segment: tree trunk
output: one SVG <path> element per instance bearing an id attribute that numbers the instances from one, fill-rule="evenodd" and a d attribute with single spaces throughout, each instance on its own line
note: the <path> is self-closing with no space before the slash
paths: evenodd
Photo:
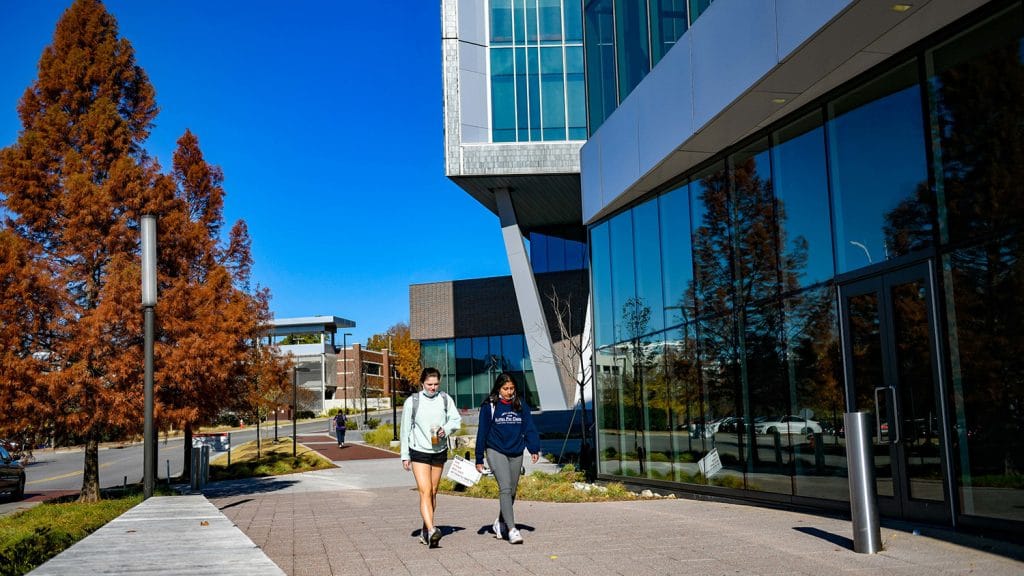
<path id="1" fill-rule="evenodd" d="M 84 458 L 83 483 L 79 499 L 80 502 L 96 502 L 100 500 L 98 455 L 99 435 L 96 431 L 90 430 L 87 435 Z"/>
<path id="2" fill-rule="evenodd" d="M 184 427 L 184 445 L 183 474 L 182 479 L 187 482 L 191 482 L 191 455 L 193 430 L 190 423 L 186 423 Z"/>

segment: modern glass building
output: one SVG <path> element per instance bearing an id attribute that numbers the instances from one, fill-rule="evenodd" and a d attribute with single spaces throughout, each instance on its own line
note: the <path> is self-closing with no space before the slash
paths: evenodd
<path id="1" fill-rule="evenodd" d="M 716 0 L 684 29 L 669 51 L 654 55 L 667 36 L 654 34 L 655 13 L 623 9 L 619 2 L 585 2 L 591 140 L 582 149 L 583 211 L 590 243 L 600 475 L 699 493 L 834 509 L 849 507 L 843 412 L 870 411 L 879 507 L 884 516 L 1022 533 L 1024 514 L 1024 288 L 1024 8 L 1021 1 L 888 3 L 826 0 L 797 11 L 792 3 Z M 635 57 L 604 39 L 613 27 L 649 35 L 648 52 Z M 615 63 L 615 93 L 606 88 L 605 65 L 591 61 L 593 54 Z M 714 451 L 723 469 L 705 474 L 702 463 Z"/>
<path id="2" fill-rule="evenodd" d="M 468 408 L 480 406 L 489 395 L 496 376 L 502 372 L 508 373 L 526 386 L 528 398 L 537 399 L 536 382 L 523 333 L 510 335 L 484 336 L 428 340 L 421 341 L 421 361 L 423 366 L 436 366 L 442 373 L 442 388 L 452 395 L 459 407 Z"/>
<path id="3" fill-rule="evenodd" d="M 478 325 L 470 332 L 460 331 L 457 338 L 525 336 L 526 356 L 534 359 L 532 374 L 539 404 L 546 410 L 565 410 L 574 404 L 574 388 L 550 360 L 559 350 L 545 312 L 545 295 L 534 274 L 585 267 L 586 230 L 582 223 L 580 197 L 579 150 L 587 135 L 582 4 L 579 0 L 441 0 L 445 139 L 445 168 L 448 178 L 500 218 L 494 234 L 502 234 L 514 289 L 509 299 L 515 302 L 519 316 L 515 329 Z M 455 331 L 425 315 L 421 326 L 414 317 L 410 326 L 424 339 L 451 338 Z M 429 309 L 436 307 L 430 302 L 411 302 L 412 308 Z M 463 398 L 475 398 L 475 392 L 459 393 Z M 466 378 L 476 378 L 477 368 L 472 368 Z M 590 299 L 584 294 L 577 302 L 584 304 Z"/>

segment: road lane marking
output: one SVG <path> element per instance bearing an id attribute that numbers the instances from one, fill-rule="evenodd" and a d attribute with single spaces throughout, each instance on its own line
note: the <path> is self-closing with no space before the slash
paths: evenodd
<path id="1" fill-rule="evenodd" d="M 47 478 L 30 481 L 26 482 L 26 486 L 36 484 L 48 482 L 82 475 L 83 471 L 79 470 L 79 471 L 68 473 Z M 109 466 L 114 463 L 104 463 L 99 466 L 99 470 Z"/>

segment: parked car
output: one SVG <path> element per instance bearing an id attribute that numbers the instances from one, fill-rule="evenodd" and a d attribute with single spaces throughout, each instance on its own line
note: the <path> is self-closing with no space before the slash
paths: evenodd
<path id="1" fill-rule="evenodd" d="M 26 479 L 25 471 L 21 461 L 17 459 L 4 447 L 0 445 L 0 492 L 5 492 L 9 494 L 12 500 L 20 499 L 24 494 Z"/>
<path id="2" fill-rule="evenodd" d="M 780 418 L 767 418 L 761 421 L 756 421 L 754 428 L 756 434 L 773 434 L 777 432 L 781 434 L 801 434 L 822 433 L 822 426 L 816 421 L 797 416 L 788 415 Z"/>

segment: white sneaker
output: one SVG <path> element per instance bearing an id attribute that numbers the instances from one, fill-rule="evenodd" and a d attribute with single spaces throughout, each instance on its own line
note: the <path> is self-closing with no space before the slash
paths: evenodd
<path id="1" fill-rule="evenodd" d="M 497 539 L 502 539 L 502 523 L 499 515 L 499 518 L 495 520 L 493 524 L 492 529 Z"/>
<path id="2" fill-rule="evenodd" d="M 518 529 L 514 528 L 510 528 L 508 532 L 508 539 L 511 544 L 523 544 L 523 538 Z"/>

